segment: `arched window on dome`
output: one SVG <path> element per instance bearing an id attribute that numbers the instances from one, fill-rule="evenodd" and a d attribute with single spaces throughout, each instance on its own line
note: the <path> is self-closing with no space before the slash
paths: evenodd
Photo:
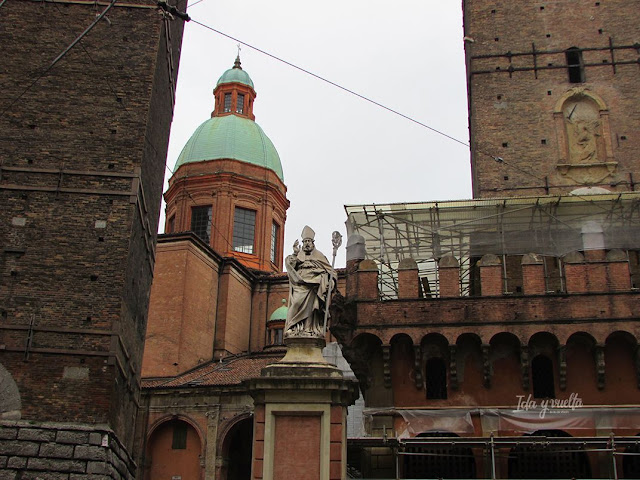
<path id="1" fill-rule="evenodd" d="M 236 109 L 236 113 L 244 114 L 244 103 L 245 95 L 243 94 L 238 93 L 237 96 Z"/>
<path id="2" fill-rule="evenodd" d="M 232 100 L 232 94 L 230 93 L 225 93 L 224 96 L 224 105 L 223 112 L 226 113 L 231 112 Z"/>

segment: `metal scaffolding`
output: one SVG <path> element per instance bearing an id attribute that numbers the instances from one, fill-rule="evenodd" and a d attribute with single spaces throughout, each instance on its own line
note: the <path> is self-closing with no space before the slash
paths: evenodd
<path id="1" fill-rule="evenodd" d="M 515 458 L 516 454 L 526 457 L 532 455 L 539 457 L 567 454 L 590 454 L 599 460 L 607 474 L 598 478 L 613 480 L 620 478 L 616 458 L 627 456 L 637 458 L 640 454 L 640 437 L 618 436 L 612 434 L 608 436 L 574 437 L 527 436 L 511 437 L 503 437 L 491 435 L 486 437 L 468 437 L 448 436 L 418 437 L 407 439 L 381 437 L 349 438 L 349 446 L 364 449 L 388 449 L 395 462 L 395 479 L 410 478 L 401 474 L 400 459 L 409 456 L 427 457 L 434 456 L 443 459 L 450 458 L 455 463 L 459 463 L 467 457 L 474 462 L 482 458 L 486 466 L 484 475 L 480 474 L 471 478 L 484 478 L 494 480 L 507 477 L 498 473 L 497 461 L 502 458 Z M 461 448 L 468 449 L 469 455 L 464 455 L 459 453 Z M 556 477 L 536 477 L 539 478 L 563 478 L 560 474 Z M 363 478 L 354 476 L 348 478 Z"/>
<path id="2" fill-rule="evenodd" d="M 588 232 L 601 232 L 605 249 L 637 250 L 640 246 L 640 192 L 610 194 L 499 198 L 437 202 L 352 205 L 346 205 L 348 235 L 359 234 L 365 238 L 367 257 L 378 263 L 381 298 L 397 298 L 397 266 L 402 259 L 411 258 L 417 262 L 424 296 L 438 296 L 437 263 L 445 254 L 451 253 L 459 260 L 461 267 L 461 290 L 463 295 L 469 294 L 469 272 L 472 259 L 491 253 L 500 256 L 534 253 L 559 258 L 572 251 L 586 250 L 583 237 Z"/>

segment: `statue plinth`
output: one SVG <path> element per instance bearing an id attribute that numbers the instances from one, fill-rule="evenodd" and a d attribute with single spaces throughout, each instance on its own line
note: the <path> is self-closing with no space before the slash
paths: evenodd
<path id="1" fill-rule="evenodd" d="M 358 395 L 357 382 L 344 378 L 340 369 L 326 361 L 322 355 L 322 349 L 325 345 L 325 338 L 309 337 L 291 337 L 284 340 L 288 350 L 283 360 L 263 368 L 260 377 L 246 381 L 255 404 L 252 480 L 342 480 L 346 478 L 346 422 L 347 406 L 354 403 Z"/>

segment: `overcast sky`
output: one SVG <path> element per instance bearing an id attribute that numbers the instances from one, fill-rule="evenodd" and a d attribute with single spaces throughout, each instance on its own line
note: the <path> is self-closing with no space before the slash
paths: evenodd
<path id="1" fill-rule="evenodd" d="M 252 77 L 257 95 L 254 108 L 255 119 L 276 146 L 282 162 L 290 205 L 285 231 L 285 255 L 306 223 L 316 230 L 316 246 L 331 258 L 331 232 L 338 229 L 345 237 L 335 265 L 344 266 L 346 238 L 344 205 L 471 198 L 471 181 L 468 148 L 243 45 L 240 55 L 243 69 Z M 192 18 L 385 105 L 464 142 L 468 142 L 467 104 L 463 44 L 461 0 L 331 0 L 320 2 L 246 0 L 239 2 L 205 0 L 187 9 Z M 238 43 L 192 22 L 186 24 L 179 71 L 176 104 L 167 163 L 171 171 L 184 144 L 202 122 L 209 118 L 214 106 L 212 91 L 221 74 L 233 65 Z"/>

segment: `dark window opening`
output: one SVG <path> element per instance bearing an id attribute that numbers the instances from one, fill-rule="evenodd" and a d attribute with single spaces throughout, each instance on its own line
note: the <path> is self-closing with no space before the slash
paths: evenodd
<path id="1" fill-rule="evenodd" d="M 244 94 L 238 94 L 237 97 L 236 112 L 242 114 L 243 114 L 244 110 Z"/>
<path id="2" fill-rule="evenodd" d="M 510 450 L 508 464 L 508 478 L 517 479 L 528 479 L 591 478 L 591 472 L 588 458 L 581 446 L 573 444 L 553 444 L 553 438 L 564 438 L 572 436 L 561 430 L 539 430 L 530 435 L 534 437 L 547 437 L 547 441 L 519 445 Z M 529 435 L 524 435 L 522 440 L 526 440 Z"/>
<path id="3" fill-rule="evenodd" d="M 407 443 L 406 452 L 411 454 L 404 456 L 404 474 L 402 478 L 426 478 L 453 479 L 476 478 L 475 458 L 471 449 L 465 446 L 454 446 L 453 440 L 450 444 L 439 444 L 428 445 L 429 438 L 424 438 L 425 444 L 418 444 L 420 437 L 457 437 L 457 435 L 449 432 L 429 432 L 419 434 L 416 438 L 416 443 Z"/>
<path id="4" fill-rule="evenodd" d="M 624 478 L 640 478 L 640 445 L 636 444 L 625 449 L 625 454 L 623 457 L 623 468 Z"/>
<path id="5" fill-rule="evenodd" d="M 175 215 L 172 215 L 169 219 L 167 223 L 167 228 L 165 233 L 174 233 L 175 227 Z"/>
<path id="6" fill-rule="evenodd" d="M 236 207 L 234 214 L 233 247 L 234 251 L 251 254 L 255 253 L 254 252 L 255 224 L 256 216 L 256 212 L 252 210 Z"/>
<path id="7" fill-rule="evenodd" d="M 283 343 L 283 328 L 273 328 L 268 330 L 268 345 L 282 345 Z"/>
<path id="8" fill-rule="evenodd" d="M 212 206 L 200 206 L 192 208 L 191 223 L 191 231 L 193 232 L 206 243 L 208 244 L 210 240 L 212 213 Z"/>
<path id="9" fill-rule="evenodd" d="M 226 112 L 224 113 L 231 112 L 231 107 L 232 97 L 231 93 L 225 93 L 224 98 L 224 107 L 223 111 Z"/>
<path id="10" fill-rule="evenodd" d="M 569 81 L 571 83 L 582 83 L 586 81 L 585 77 L 584 64 L 582 55 L 582 51 L 576 47 L 571 47 L 565 52 L 568 69 Z"/>
<path id="11" fill-rule="evenodd" d="M 554 378 L 553 369 L 553 362 L 547 357 L 543 355 L 538 355 L 533 358 L 531 365 L 532 374 L 533 392 L 534 398 L 555 398 Z"/>
<path id="12" fill-rule="evenodd" d="M 173 423 L 173 428 L 172 449 L 176 450 L 179 449 L 186 449 L 187 437 L 187 433 L 188 425 L 184 422 L 178 421 Z"/>
<path id="13" fill-rule="evenodd" d="M 272 263 L 276 263 L 277 259 L 278 243 L 279 229 L 279 225 L 273 221 L 271 232 L 271 240 L 270 259 Z"/>
<path id="14" fill-rule="evenodd" d="M 426 399 L 447 399 L 447 387 L 446 383 L 447 379 L 446 365 L 443 359 L 439 357 L 431 357 L 426 364 Z"/>

